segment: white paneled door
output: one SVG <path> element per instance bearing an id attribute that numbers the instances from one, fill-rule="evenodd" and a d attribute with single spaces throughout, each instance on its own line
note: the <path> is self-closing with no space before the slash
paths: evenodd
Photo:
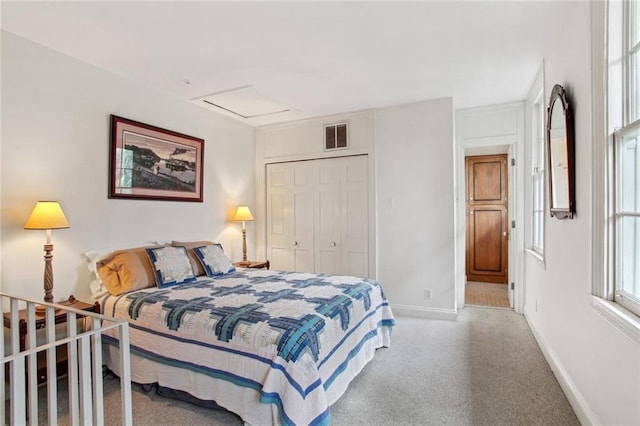
<path id="1" fill-rule="evenodd" d="M 363 276 L 368 276 L 369 266 L 369 222 L 368 171 L 368 165 L 365 157 L 360 157 L 359 161 L 344 162 L 342 170 L 341 197 L 342 214 L 341 218 L 342 228 L 341 238 L 342 258 L 342 269 L 346 275 Z"/>
<path id="2" fill-rule="evenodd" d="M 272 164 L 267 165 L 267 252 L 274 269 L 333 274 L 368 276 L 369 244 L 368 226 L 369 212 L 367 155 L 350 157 Z"/>

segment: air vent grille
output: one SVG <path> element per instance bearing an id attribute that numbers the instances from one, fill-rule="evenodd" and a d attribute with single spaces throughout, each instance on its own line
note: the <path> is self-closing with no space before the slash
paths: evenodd
<path id="1" fill-rule="evenodd" d="M 325 125 L 325 142 L 324 147 L 325 151 L 337 150 L 344 149 L 348 149 L 348 123 L 338 123 L 336 124 Z"/>

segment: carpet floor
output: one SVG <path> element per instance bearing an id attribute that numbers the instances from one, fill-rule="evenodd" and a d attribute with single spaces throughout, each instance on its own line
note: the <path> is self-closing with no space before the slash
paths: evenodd
<path id="1" fill-rule="evenodd" d="M 554 425 L 572 426 L 580 424 L 537 345 L 524 317 L 510 310 L 468 307 L 459 312 L 457 322 L 399 317 L 392 336 L 392 347 L 378 350 L 374 359 L 350 385 L 343 397 L 331 409 L 331 423 L 335 425 Z M 134 425 L 239 425 L 243 422 L 232 413 L 205 408 L 160 396 L 153 392 L 145 392 L 139 385 L 132 385 Z M 119 378 L 107 374 L 105 378 L 105 425 L 120 425 Z M 65 406 L 61 400 L 58 424 L 69 424 Z M 60 380 L 60 388 L 66 387 L 65 380 Z"/>

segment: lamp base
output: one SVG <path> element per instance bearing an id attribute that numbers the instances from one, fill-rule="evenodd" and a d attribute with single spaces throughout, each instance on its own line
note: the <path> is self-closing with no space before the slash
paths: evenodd
<path id="1" fill-rule="evenodd" d="M 53 249 L 53 244 L 45 244 L 44 247 L 45 254 L 44 257 L 45 264 L 44 275 L 44 301 L 49 303 L 53 303 L 53 276 L 52 261 L 53 257 L 52 253 Z"/>

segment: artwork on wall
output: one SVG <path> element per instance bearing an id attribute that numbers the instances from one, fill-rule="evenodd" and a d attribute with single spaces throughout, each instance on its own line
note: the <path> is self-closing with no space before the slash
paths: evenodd
<path id="1" fill-rule="evenodd" d="M 160 200 L 203 202 L 203 160 L 204 140 L 117 116 L 111 114 L 111 145 L 109 198 L 149 199 Z"/>

